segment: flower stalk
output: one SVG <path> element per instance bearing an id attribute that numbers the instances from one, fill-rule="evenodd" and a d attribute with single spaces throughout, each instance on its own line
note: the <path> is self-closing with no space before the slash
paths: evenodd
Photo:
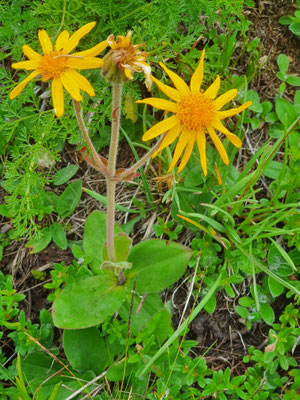
<path id="1" fill-rule="evenodd" d="M 99 155 L 95 149 L 93 144 L 89 136 L 88 130 L 85 125 L 82 115 L 80 102 L 73 99 L 73 105 L 78 125 L 81 131 L 86 144 L 87 144 L 88 149 L 92 154 L 94 160 L 97 166 L 101 172 L 105 175 L 106 175 L 106 168 Z"/>
<path id="2" fill-rule="evenodd" d="M 107 247 L 108 251 L 109 259 L 114 262 L 115 260 L 114 235 L 115 209 L 115 194 L 116 182 L 114 178 L 116 170 L 116 163 L 118 148 L 119 137 L 120 127 L 120 112 L 122 96 L 122 83 L 112 83 L 112 117 L 111 140 L 110 145 L 106 179 L 107 191 Z"/>

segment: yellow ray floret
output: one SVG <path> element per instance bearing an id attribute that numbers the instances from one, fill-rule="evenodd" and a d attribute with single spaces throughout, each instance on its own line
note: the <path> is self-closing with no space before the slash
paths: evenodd
<path id="1" fill-rule="evenodd" d="M 43 82 L 50 80 L 52 81 L 51 91 L 53 104 L 56 116 L 61 117 L 64 112 L 64 89 L 70 94 L 72 98 L 78 101 L 82 101 L 81 90 L 87 93 L 91 96 L 95 95 L 93 88 L 87 79 L 76 71 L 76 69 L 95 69 L 103 66 L 103 60 L 95 57 L 99 54 L 108 46 L 107 40 L 100 43 L 90 49 L 84 51 L 71 54 L 70 53 L 78 44 L 81 38 L 91 31 L 95 25 L 95 21 L 86 24 L 70 36 L 68 31 L 61 32 L 57 39 L 54 47 L 46 31 L 39 29 L 38 36 L 43 53 L 41 55 L 36 52 L 27 45 L 22 46 L 23 52 L 29 60 L 24 61 L 12 64 L 12 68 L 19 69 L 32 70 L 31 74 L 16 86 L 10 93 L 9 98 L 13 99 L 20 94 L 29 81 L 40 75 Z"/>
<path id="2" fill-rule="evenodd" d="M 216 130 L 225 135 L 230 142 L 239 149 L 242 143 L 239 137 L 232 133 L 222 124 L 221 120 L 241 112 L 250 106 L 253 102 L 249 101 L 237 108 L 221 111 L 221 108 L 230 101 L 237 95 L 237 89 L 232 89 L 216 98 L 220 85 L 220 79 L 219 77 L 210 85 L 206 91 L 201 90 L 201 86 L 204 72 L 204 62 L 205 50 L 203 50 L 199 64 L 192 76 L 189 87 L 177 74 L 167 68 L 164 64 L 160 64 L 171 80 L 175 88 L 170 87 L 151 76 L 152 81 L 156 83 L 160 90 L 169 97 L 171 101 L 158 98 L 147 98 L 137 102 L 150 105 L 162 110 L 171 112 L 175 115 L 169 117 L 158 123 L 148 130 L 142 138 L 145 142 L 165 133 L 166 134 L 158 150 L 153 154 L 153 158 L 163 149 L 178 139 L 170 166 L 168 172 L 172 170 L 181 156 L 181 161 L 177 172 L 181 172 L 186 165 L 192 153 L 196 141 L 200 158 L 200 162 L 204 175 L 207 176 L 206 145 L 206 137 L 209 136 L 225 164 L 229 164 L 228 156 Z"/>

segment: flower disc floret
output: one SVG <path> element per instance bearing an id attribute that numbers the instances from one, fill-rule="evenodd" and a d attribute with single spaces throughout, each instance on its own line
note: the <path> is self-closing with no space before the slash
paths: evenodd
<path id="1" fill-rule="evenodd" d="M 211 125 L 215 116 L 215 110 L 214 101 L 205 96 L 202 92 L 197 94 L 191 94 L 188 96 L 184 96 L 178 104 L 178 110 L 176 114 L 183 126 L 190 130 L 195 131 L 200 130 L 204 130 L 206 126 Z"/>
<path id="2" fill-rule="evenodd" d="M 65 55 L 62 55 L 62 52 L 58 52 L 54 51 L 49 54 L 43 55 L 39 63 L 38 68 L 40 71 L 43 79 L 42 80 L 44 81 L 50 79 L 59 78 L 66 70 L 67 69 L 66 62 L 67 59 Z"/>

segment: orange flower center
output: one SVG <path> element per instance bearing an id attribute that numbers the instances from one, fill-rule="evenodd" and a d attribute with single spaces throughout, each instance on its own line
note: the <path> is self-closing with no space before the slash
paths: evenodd
<path id="1" fill-rule="evenodd" d="M 214 119 L 216 110 L 215 109 L 214 101 L 206 97 L 204 93 L 200 93 L 198 94 L 192 94 L 183 97 L 181 101 L 178 104 L 178 110 L 176 114 L 179 119 L 184 126 L 190 130 L 196 131 L 199 130 L 204 130 L 205 127 L 211 125 Z"/>
<path id="2" fill-rule="evenodd" d="M 66 69 L 65 62 L 66 64 L 66 57 L 62 56 L 62 54 L 63 53 L 54 51 L 49 54 L 43 55 L 39 65 L 39 69 L 44 79 L 51 79 L 56 78 L 61 76 L 61 75 Z"/>

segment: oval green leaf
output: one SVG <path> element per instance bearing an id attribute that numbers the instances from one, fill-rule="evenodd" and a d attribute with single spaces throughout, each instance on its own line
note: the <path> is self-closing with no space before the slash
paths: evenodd
<path id="1" fill-rule="evenodd" d="M 129 254 L 128 261 L 132 263 L 133 266 L 128 275 L 129 279 L 126 284 L 131 290 L 133 283 L 136 279 L 136 291 L 140 293 L 149 293 L 161 291 L 178 280 L 184 272 L 192 253 L 191 250 L 186 247 L 179 244 L 157 239 L 149 239 L 138 244 L 132 248 Z"/>
<path id="2" fill-rule="evenodd" d="M 64 250 L 67 248 L 67 244 L 66 233 L 62 226 L 59 223 L 55 222 L 51 225 L 50 226 L 50 231 L 53 240 L 57 246 Z"/>
<path id="3" fill-rule="evenodd" d="M 48 227 L 45 227 L 39 232 L 37 237 L 32 239 L 28 241 L 25 247 L 31 248 L 30 254 L 34 254 L 40 252 L 46 248 L 49 244 L 51 240 L 52 237 Z"/>
<path id="4" fill-rule="evenodd" d="M 63 337 L 64 351 L 73 369 L 82 372 L 89 370 L 91 370 L 98 375 L 104 371 L 107 357 L 105 341 L 97 328 L 93 327 L 92 328 L 73 330 L 65 330 Z"/>
<path id="5" fill-rule="evenodd" d="M 81 329 L 91 327 L 101 323 L 107 318 L 113 315 L 119 309 L 125 298 L 127 289 L 123 286 L 118 286 L 117 276 L 109 272 L 103 272 L 101 275 L 89 277 L 69 285 L 64 289 L 60 293 L 56 298 L 53 304 L 53 315 L 54 323 L 57 327 L 65 329 Z"/>

